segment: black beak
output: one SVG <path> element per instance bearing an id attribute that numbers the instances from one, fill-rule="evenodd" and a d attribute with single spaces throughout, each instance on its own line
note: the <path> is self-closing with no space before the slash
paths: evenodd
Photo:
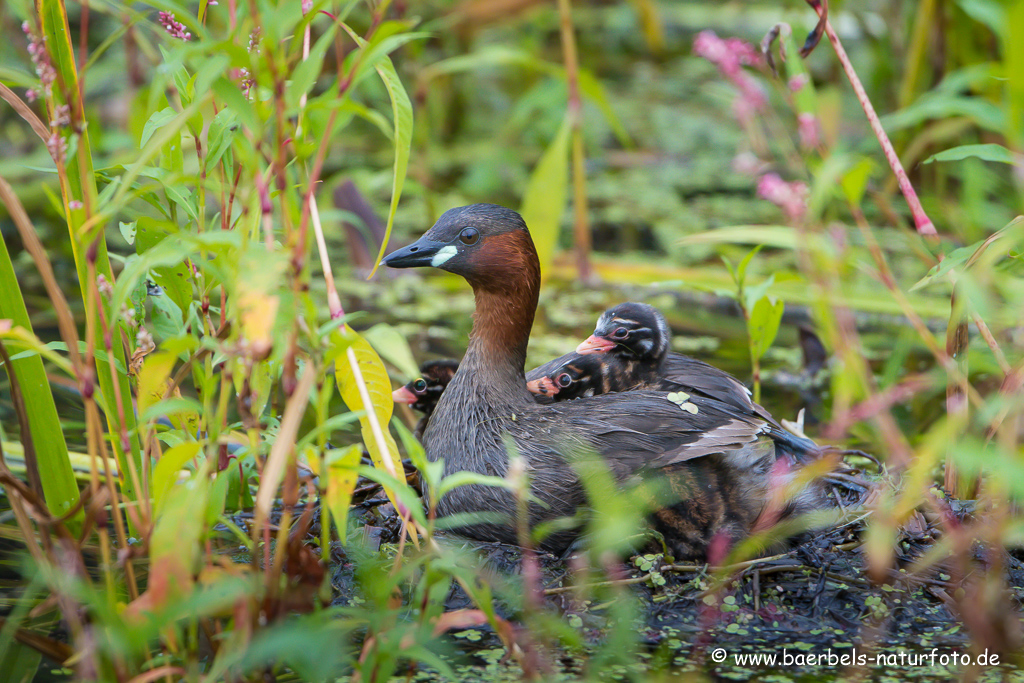
<path id="1" fill-rule="evenodd" d="M 394 268 L 405 268 L 433 266 L 438 267 L 454 254 L 454 247 L 447 247 L 452 251 L 450 255 L 446 253 L 438 254 L 448 245 L 428 239 L 424 237 L 412 244 L 397 250 L 385 257 L 382 262 L 386 266 Z"/>

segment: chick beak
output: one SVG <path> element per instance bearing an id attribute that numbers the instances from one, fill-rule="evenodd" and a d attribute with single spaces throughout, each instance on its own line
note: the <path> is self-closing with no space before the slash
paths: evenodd
<path id="1" fill-rule="evenodd" d="M 392 396 L 394 403 L 402 403 L 410 405 L 417 403 L 418 398 L 414 393 L 404 386 L 393 391 Z"/>
<path id="2" fill-rule="evenodd" d="M 544 396 L 553 397 L 559 392 L 559 387 L 548 377 L 541 377 L 541 378 L 527 382 L 527 387 L 532 393 Z"/>
<path id="3" fill-rule="evenodd" d="M 591 335 L 576 348 L 576 352 L 582 355 L 597 353 L 605 353 L 615 348 L 616 344 L 608 339 L 595 335 Z"/>

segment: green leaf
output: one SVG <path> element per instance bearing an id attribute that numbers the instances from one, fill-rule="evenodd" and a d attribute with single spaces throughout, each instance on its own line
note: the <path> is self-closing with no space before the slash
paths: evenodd
<path id="1" fill-rule="evenodd" d="M 848 200 L 855 206 L 859 206 L 863 198 L 871 173 L 876 165 L 869 157 L 865 157 L 848 169 L 842 176 L 840 182 L 842 189 Z"/>
<path id="2" fill-rule="evenodd" d="M 40 669 L 42 656 L 41 652 L 19 642 L 13 640 L 13 632 L 9 647 L 2 648 L 3 653 L 0 657 L 0 671 L 4 672 L 4 680 L 8 683 L 32 683 Z"/>
<path id="3" fill-rule="evenodd" d="M 11 367 L 2 369 L 6 373 L 13 373 L 19 383 L 19 388 L 25 407 L 46 504 L 52 514 L 60 516 L 71 510 L 79 501 L 79 492 L 73 473 L 63 432 L 45 368 L 39 354 L 33 353 L 28 357 L 11 361 Z M 0 290 L 4 293 L 0 298 L 0 319 L 12 321 L 16 331 L 19 327 L 32 334 L 32 325 L 4 239 L 0 236 Z M 1 181 L 6 191 L 10 189 L 5 180 Z M 5 427 L 13 417 L 4 417 Z"/>
<path id="4" fill-rule="evenodd" d="M 530 230 L 540 261 L 542 274 L 550 267 L 557 243 L 561 225 L 561 217 L 567 202 L 569 144 L 571 127 L 570 120 L 566 117 L 553 140 L 538 162 L 530 178 L 522 203 L 521 213 Z"/>
<path id="5" fill-rule="evenodd" d="M 977 158 L 981 160 L 1008 164 L 1012 165 L 1024 163 L 1024 159 L 1002 145 L 990 143 L 988 144 L 974 144 L 958 146 L 935 154 L 926 159 L 921 163 L 930 163 L 936 161 L 958 161 L 969 158 Z"/>
<path id="6" fill-rule="evenodd" d="M 143 215 L 136 221 L 136 250 L 140 257 L 139 261 L 126 268 L 115 287 L 114 303 L 119 306 L 123 299 L 121 298 L 131 280 L 121 281 L 121 277 L 128 275 L 132 278 L 141 278 L 148 274 L 152 276 L 153 280 L 175 304 L 180 314 L 188 310 L 193 295 L 191 274 L 185 261 L 192 247 L 191 241 L 183 241 L 181 235 L 171 233 L 172 225 Z"/>
<path id="7" fill-rule="evenodd" d="M 748 330 L 751 342 L 751 350 L 755 357 L 761 358 L 774 341 L 778 332 L 784 309 L 784 302 L 780 300 L 774 300 L 770 297 L 764 296 L 756 302 L 751 310 Z"/>
<path id="8" fill-rule="evenodd" d="M 115 281 L 108 256 L 101 214 L 87 215 L 86 207 L 99 207 L 89 129 L 85 128 L 74 136 L 76 153 L 64 166 L 67 194 L 64 198 L 68 230 L 79 281 L 85 290 L 91 278 L 86 256 L 95 254 L 95 274 L 105 276 L 110 283 Z M 36 5 L 49 54 L 61 87 L 53 89 L 55 105 L 72 104 L 72 110 L 80 110 L 79 103 L 64 101 L 67 93 L 77 98 L 81 92 L 77 67 L 77 51 L 72 41 L 64 0 L 37 0 Z M 128 435 L 130 453 L 123 453 L 118 439 L 111 440 L 121 475 L 121 485 L 127 501 L 135 501 L 140 492 L 135 491 L 134 482 L 124 474 L 129 470 L 126 459 L 130 458 L 136 471 L 142 472 L 142 460 L 134 413 L 130 403 L 131 391 L 127 376 L 112 378 L 106 368 L 96 367 L 100 392 L 112 403 L 105 412 L 109 433 L 118 434 L 124 430 Z M 130 169 L 116 195 L 101 210 L 108 213 L 131 185 L 135 177 Z M 95 329 L 103 329 L 98 308 L 87 302 L 86 313 Z M 114 343 L 114 357 L 123 365 L 126 359 L 122 344 Z M 71 199 L 83 201 L 83 209 L 70 209 Z M 118 394 L 128 404 L 117 407 L 112 404 Z M 137 164 L 144 165 L 147 160 L 144 153 Z M 137 531 L 133 521 L 128 521 L 133 533 Z M 114 391 L 115 380 L 119 390 Z"/>
<path id="9" fill-rule="evenodd" d="M 137 226 L 136 220 L 129 223 L 123 222 L 119 222 L 119 228 L 122 235 L 129 245 L 134 245 L 135 241 Z"/>
<path id="10" fill-rule="evenodd" d="M 297 107 L 302 96 L 309 94 L 316 82 L 317 78 L 324 68 L 323 62 L 326 51 L 333 43 L 334 36 L 339 26 L 333 21 L 312 47 L 307 58 L 294 69 L 291 76 L 291 81 L 288 85 L 286 91 L 287 103 L 289 107 Z"/>
<path id="11" fill-rule="evenodd" d="M 214 82 L 212 88 L 214 93 L 220 101 L 224 102 L 235 114 L 244 127 L 255 134 L 261 131 L 263 127 L 252 103 L 247 100 L 241 91 L 238 84 L 223 77 Z"/>
<path id="12" fill-rule="evenodd" d="M 630 148 L 634 146 L 631 137 L 612 107 L 601 83 L 589 70 L 580 67 L 578 75 L 578 85 L 582 94 L 593 101 L 598 108 L 623 147 Z"/>
<path id="13" fill-rule="evenodd" d="M 458 471 L 444 478 L 441 482 L 438 489 L 438 498 L 452 490 L 461 486 L 472 485 L 481 485 L 507 489 L 512 490 L 512 484 L 507 480 L 501 477 L 480 474 L 475 472 L 465 471 Z"/>
<path id="14" fill-rule="evenodd" d="M 1024 227 L 1024 218 L 1018 217 L 1002 228 L 979 242 L 969 246 L 956 249 L 949 253 L 920 280 L 911 287 L 908 291 L 914 291 L 925 287 L 951 273 L 969 268 L 982 257 L 992 244 Z"/>
<path id="15" fill-rule="evenodd" d="M 734 275 L 734 279 L 738 287 L 742 289 L 745 284 L 747 268 L 754 257 L 761 249 L 763 245 L 762 244 L 758 244 L 743 258 L 737 267 Z"/>
<path id="16" fill-rule="evenodd" d="M 385 233 L 375 265 L 368 278 L 372 276 L 384 255 L 390 238 L 399 199 L 401 195 L 406 175 L 412 140 L 413 126 L 413 111 L 411 103 L 390 59 L 385 56 L 376 68 L 388 92 L 392 105 L 394 124 L 394 136 L 395 156 L 392 195 Z"/>
<path id="17" fill-rule="evenodd" d="M 380 323 L 363 332 L 363 336 L 380 355 L 404 374 L 406 378 L 411 379 L 418 377 L 419 373 L 418 367 L 414 359 L 407 340 L 392 326 L 386 323 Z"/>
<path id="18" fill-rule="evenodd" d="M 152 493 L 154 500 L 154 513 L 159 516 L 168 494 L 177 481 L 180 472 L 187 463 L 199 454 L 201 446 L 200 442 L 187 442 L 165 450 L 153 469 L 152 482 Z"/>
<path id="19" fill-rule="evenodd" d="M 145 147 L 146 143 L 150 140 L 154 133 L 176 117 L 179 113 L 172 108 L 168 107 L 152 114 L 144 126 L 139 146 L 140 149 Z"/>
<path id="20" fill-rule="evenodd" d="M 749 312 L 759 300 L 765 297 L 768 290 L 774 283 L 775 279 L 774 273 L 757 285 L 752 285 L 744 288 L 742 304 Z"/>
<path id="21" fill-rule="evenodd" d="M 918 125 L 932 119 L 945 119 L 960 116 L 969 118 L 982 128 L 997 133 L 1003 133 L 1007 120 L 1006 112 L 1001 106 L 976 97 L 958 96 L 932 91 L 904 109 L 882 118 L 881 122 L 887 132 L 891 133 Z"/>
<path id="22" fill-rule="evenodd" d="M 231 146 L 235 136 L 235 132 L 237 128 L 236 117 L 232 110 L 225 108 L 216 115 L 210 125 L 208 136 L 208 149 L 205 164 L 208 172 L 217 166 L 221 159 Z"/>

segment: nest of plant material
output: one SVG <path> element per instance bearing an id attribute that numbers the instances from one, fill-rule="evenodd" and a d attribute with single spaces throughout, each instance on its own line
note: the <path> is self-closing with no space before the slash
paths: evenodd
<path id="1" fill-rule="evenodd" d="M 729 678 L 745 678 L 755 670 L 739 666 L 731 654 L 772 653 L 858 655 L 905 651 L 967 652 L 972 646 L 972 633 L 960 603 L 971 577 L 958 577 L 940 561 L 924 572 L 912 570 L 942 535 L 934 520 L 917 512 L 899 531 L 894 552 L 897 564 L 882 577 L 869 575 L 863 540 L 867 512 L 855 507 L 859 497 L 851 488 L 837 487 L 833 492 L 846 513 L 845 522 L 800 537 L 784 552 L 723 567 L 669 561 L 652 543 L 645 551 L 602 569 L 602 573 L 588 572 L 585 552 L 560 557 L 537 551 L 541 609 L 564 619 L 584 636 L 589 652 L 549 652 L 549 657 L 565 675 L 581 672 L 587 657 L 598 650 L 618 625 L 608 605 L 615 599 L 632 600 L 635 622 L 628 625 L 645 646 L 638 655 L 638 665 L 695 668 Z M 439 542 L 475 552 L 480 574 L 499 586 L 503 583 L 512 590 L 495 589 L 497 614 L 512 622 L 523 620 L 522 582 L 523 550 L 499 543 L 476 543 L 438 533 Z M 500 639 L 486 626 L 449 633 L 464 661 L 451 663 L 462 676 L 488 678 L 506 664 Z M 392 507 L 368 485 L 359 508 L 365 536 L 372 549 L 398 542 L 401 524 Z M 1011 588 L 1005 602 L 1008 631 L 1019 630 L 1024 590 L 1024 564 L 1020 555 L 999 553 L 1004 582 Z M 345 603 L 352 594 L 352 566 L 343 560 L 331 570 L 337 603 Z M 468 596 L 454 583 L 445 604 L 448 611 L 474 608 Z M 992 563 L 986 549 L 976 544 L 972 560 L 979 568 Z M 962 520 L 970 518 L 972 504 L 953 502 L 952 511 Z M 786 667 L 787 673 L 823 671 L 820 665 Z M 918 667 L 922 675 L 935 675 L 934 663 Z M 731 655 L 723 663 L 711 658 L 723 650 Z M 916 675 L 911 665 L 900 670 L 910 676 Z M 1008 663 L 1013 655 L 1004 653 L 1001 662 Z M 1004 634 L 1002 642 L 1013 642 L 1013 636 Z M 767 670 L 782 671 L 781 664 Z"/>

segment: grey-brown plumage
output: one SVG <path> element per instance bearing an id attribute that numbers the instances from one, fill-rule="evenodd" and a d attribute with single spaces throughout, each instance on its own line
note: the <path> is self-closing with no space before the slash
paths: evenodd
<path id="1" fill-rule="evenodd" d="M 431 416 L 442 394 L 456 372 L 460 363 L 453 359 L 440 359 L 423 362 L 419 368 L 420 376 L 412 380 L 392 394 L 394 401 L 406 403 L 413 409 L 423 414 L 413 431 L 417 439 L 421 439 Z"/>
<path id="2" fill-rule="evenodd" d="M 518 213 L 493 205 L 475 205 L 447 211 L 419 241 L 388 256 L 383 263 L 392 267 L 433 266 L 463 276 L 474 289 L 476 308 L 468 349 L 458 369 L 438 403 L 422 439 L 429 459 L 444 459 L 444 474 L 467 471 L 503 477 L 508 473 L 507 439 L 524 460 L 535 502 L 529 507 L 530 525 L 572 515 L 587 502 L 573 460 L 598 456 L 620 483 L 646 478 L 671 480 L 678 471 L 701 487 L 701 495 L 691 495 L 678 515 L 689 530 L 675 546 L 680 556 L 700 557 L 710 539 L 723 533 L 734 539 L 749 532 L 751 521 L 764 512 L 769 496 L 769 472 L 776 460 L 774 442 L 765 435 L 766 420 L 711 397 L 694 395 L 684 407 L 662 392 L 642 390 L 610 394 L 539 406 L 528 390 L 524 370 L 527 343 L 536 309 L 540 281 L 539 262 L 527 228 Z M 460 532 L 479 539 L 515 542 L 515 498 L 506 488 L 462 485 L 446 494 L 437 505 L 439 514 L 492 513 L 498 518 L 461 527 Z M 550 549 L 565 548 L 579 533 L 572 529 L 548 537 L 543 544 Z M 717 483 L 704 492 L 703 473 L 715 473 L 714 482 L 729 482 L 725 495 Z"/>
<path id="3" fill-rule="evenodd" d="M 394 401 L 405 403 L 423 415 L 414 429 L 414 436 L 422 440 L 425 429 L 441 396 L 459 368 L 459 361 L 452 359 L 440 359 L 421 363 L 419 376 L 392 393 Z M 534 369 L 525 375 L 528 381 L 542 377 L 554 363 L 560 362 L 561 358 Z M 552 399 L 544 395 L 535 392 L 534 400 L 540 403 L 550 403 Z"/>
<path id="4" fill-rule="evenodd" d="M 748 388 L 735 377 L 700 360 L 670 351 L 671 334 L 664 316 L 654 307 L 642 302 L 628 302 L 611 307 L 600 316 L 592 336 L 578 346 L 577 353 L 604 355 L 627 382 L 636 375 L 636 382 L 665 391 L 682 391 L 696 393 L 728 403 L 738 410 L 755 415 L 768 424 L 768 434 L 793 456 L 804 461 L 816 458 L 830 450 L 819 446 L 809 439 L 796 436 L 783 428 L 764 407 L 754 402 Z"/>

